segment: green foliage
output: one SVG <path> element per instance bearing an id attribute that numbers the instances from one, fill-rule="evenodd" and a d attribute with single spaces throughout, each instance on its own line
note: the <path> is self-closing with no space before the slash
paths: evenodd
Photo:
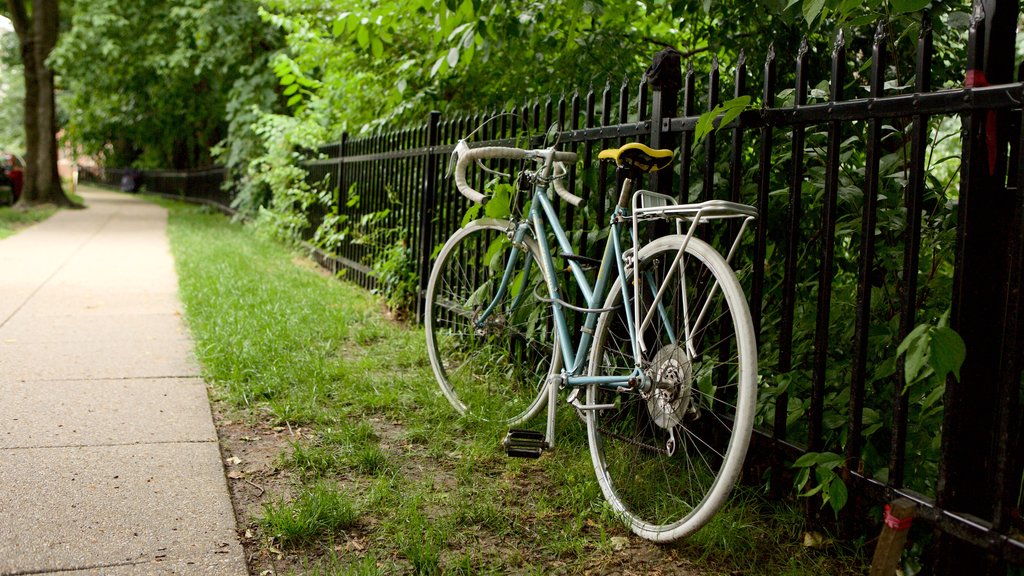
<path id="1" fill-rule="evenodd" d="M 947 376 L 951 373 L 959 381 L 959 369 L 966 357 L 966 347 L 961 337 L 948 326 L 948 312 L 941 317 L 936 325 L 920 324 L 906 337 L 897 349 L 897 355 L 905 356 L 904 370 L 905 394 L 915 384 L 927 382 L 937 387 L 945 383 Z"/>
<path id="2" fill-rule="evenodd" d="M 738 117 L 741 113 L 749 108 L 751 100 L 750 95 L 744 95 L 718 104 L 710 110 L 701 114 L 696 126 L 693 145 L 695 149 L 713 129 L 717 133 L 727 126 Z M 721 114 L 717 127 L 713 122 L 718 118 Z"/>
<path id="3" fill-rule="evenodd" d="M 403 317 L 414 309 L 419 287 L 416 263 L 412 257 L 412 252 L 403 236 L 396 242 L 385 248 L 374 262 L 372 268 L 378 283 L 380 293 L 384 295 L 389 308 Z"/>
<path id="4" fill-rule="evenodd" d="M 12 31 L 5 33 L 0 33 L 0 74 L 4 78 L 3 86 L 0 90 L 0 150 L 23 154 L 25 150 L 24 113 L 24 67 L 21 63 L 19 45 L 17 34 Z"/>
<path id="5" fill-rule="evenodd" d="M 799 471 L 793 483 L 800 497 L 809 497 L 819 494 L 822 506 L 829 505 L 837 517 L 848 500 L 848 493 L 844 482 L 837 472 L 844 465 L 844 457 L 831 452 L 807 452 L 792 464 Z M 812 473 L 815 481 L 811 483 Z"/>
<path id="6" fill-rule="evenodd" d="M 253 0 L 142 0 L 138 1 L 100 0 L 75 3 L 70 13 L 71 27 L 62 34 L 51 59 L 68 97 L 63 101 L 69 112 L 68 137 L 87 153 L 104 157 L 108 165 L 166 168 L 192 168 L 211 163 L 211 149 L 226 137 L 242 137 L 248 121 L 239 115 L 250 104 L 268 102 L 266 59 L 278 41 L 273 31 L 259 20 Z"/>

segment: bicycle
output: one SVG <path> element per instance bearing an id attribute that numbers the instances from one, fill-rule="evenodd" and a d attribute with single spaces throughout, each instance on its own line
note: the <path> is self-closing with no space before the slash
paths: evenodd
<path id="1" fill-rule="evenodd" d="M 756 396 L 757 362 L 756 341 L 744 293 L 730 264 L 747 226 L 757 217 L 755 208 L 723 200 L 680 205 L 670 197 L 632 187 L 637 177 L 669 166 L 674 152 L 634 143 L 600 152 L 598 159 L 615 162 L 622 184 L 610 219 L 602 258 L 598 261 L 576 254 L 558 217 L 549 191 L 552 187 L 561 199 L 577 207 L 582 201 L 560 183 L 577 154 L 556 151 L 557 145 L 533 150 L 499 147 L 470 148 L 462 139 L 454 151 L 456 188 L 474 203 L 485 203 L 486 197 L 467 184 L 467 167 L 475 160 L 485 171 L 484 159 L 529 160 L 540 164 L 535 170 L 521 170 L 517 189 L 533 193 L 521 216 L 476 219 L 451 235 L 436 257 L 427 287 L 425 327 L 431 366 L 445 396 L 460 414 L 517 426 L 548 407 L 545 433 L 511 428 L 503 443 L 509 456 L 536 457 L 555 446 L 555 405 L 559 389 L 569 389 L 566 401 L 585 419 L 592 462 L 604 497 L 635 534 L 656 542 L 668 542 L 687 536 L 703 526 L 721 506 L 739 477 L 751 434 Z M 695 234 L 700 223 L 736 218 L 741 222 L 726 258 Z M 583 299 L 583 307 L 566 301 L 558 270 L 564 268 Z M 651 223 L 675 223 L 676 231 L 644 243 Z M 578 338 L 572 339 L 566 317 L 567 309 L 581 315 Z M 586 268 L 599 269 L 592 284 Z"/>

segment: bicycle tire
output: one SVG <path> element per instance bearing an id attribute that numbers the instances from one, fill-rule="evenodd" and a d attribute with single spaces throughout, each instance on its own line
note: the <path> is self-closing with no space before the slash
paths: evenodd
<path id="1" fill-rule="evenodd" d="M 615 408 L 588 411 L 588 440 L 595 472 L 606 500 L 634 533 L 654 542 L 669 542 L 688 536 L 706 524 L 723 505 L 741 473 L 752 430 L 756 398 L 757 360 L 756 341 L 746 299 L 734 272 L 717 251 L 696 237 L 690 239 L 662 301 L 663 309 L 640 336 L 647 346 L 641 365 L 652 381 L 661 383 L 650 395 L 627 389 L 614 390 L 594 384 L 587 388 L 587 403 L 592 406 L 606 404 Z M 621 279 L 613 284 L 604 307 L 617 309 L 603 314 L 598 324 L 588 370 L 591 375 L 630 374 L 635 364 L 622 304 Z M 679 235 L 659 238 L 640 250 L 637 261 L 641 275 L 641 319 L 653 300 L 652 286 L 660 286 L 685 239 Z M 702 324 L 695 324 L 705 302 L 710 304 Z M 678 336 L 673 340 L 667 336 L 669 325 Z M 686 323 L 694 329 L 687 337 Z M 669 439 L 674 438 L 674 454 Z"/>
<path id="2" fill-rule="evenodd" d="M 545 383 L 558 364 L 559 352 L 550 307 L 532 296 L 546 278 L 538 261 L 539 250 L 532 238 L 524 238 L 524 245 L 533 258 L 525 287 L 521 282 L 524 272 L 525 253 L 521 253 L 517 272 L 500 302 L 483 326 L 473 324 L 492 299 L 505 269 L 512 243 L 506 232 L 513 228 L 507 220 L 484 219 L 471 222 L 451 236 L 440 251 L 433 266 L 427 288 L 425 326 L 428 353 L 433 371 L 444 395 L 459 413 L 478 419 L 515 425 L 532 417 L 543 407 L 547 397 Z"/>

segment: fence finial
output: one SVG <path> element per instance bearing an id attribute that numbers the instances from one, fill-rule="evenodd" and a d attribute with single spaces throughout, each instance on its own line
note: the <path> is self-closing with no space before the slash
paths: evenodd
<path id="1" fill-rule="evenodd" d="M 838 57 L 839 53 L 845 46 L 845 36 L 844 31 L 841 27 L 836 36 L 835 43 L 834 41 L 832 56 L 834 58 Z"/>

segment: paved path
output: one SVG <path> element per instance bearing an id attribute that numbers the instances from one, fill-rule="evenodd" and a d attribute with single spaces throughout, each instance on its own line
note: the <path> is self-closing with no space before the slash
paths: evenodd
<path id="1" fill-rule="evenodd" d="M 192 342 L 182 320 L 176 276 L 166 234 L 166 210 L 127 195 L 99 191 L 84 193 L 89 209 L 60 212 L 47 221 L 0 241 L 0 575 L 41 574 L 246 574 L 206 391 L 192 353 Z"/>

